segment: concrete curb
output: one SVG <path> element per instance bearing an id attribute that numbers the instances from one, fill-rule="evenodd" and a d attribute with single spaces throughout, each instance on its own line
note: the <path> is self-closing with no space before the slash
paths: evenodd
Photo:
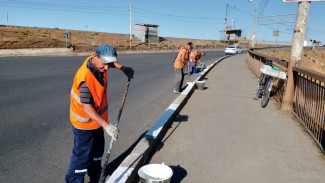
<path id="1" fill-rule="evenodd" d="M 31 48 L 29 49 L 0 49 L 0 57 L 17 57 L 36 56 L 62 56 L 74 54 L 72 49 L 62 48 Z"/>
<path id="2" fill-rule="evenodd" d="M 189 82 L 186 88 L 174 101 L 159 118 L 156 122 L 135 147 L 131 153 L 125 158 L 121 164 L 113 173 L 106 183 L 121 183 L 130 182 L 130 183 L 138 181 L 137 170 L 146 163 L 147 163 L 152 154 L 156 147 L 161 141 L 164 136 L 168 130 L 173 121 L 173 119 L 179 112 L 183 107 L 194 91 L 195 87 L 195 82 L 203 79 L 214 66 L 222 60 L 230 56 L 224 56 L 216 61 L 210 65 L 191 82 Z"/>

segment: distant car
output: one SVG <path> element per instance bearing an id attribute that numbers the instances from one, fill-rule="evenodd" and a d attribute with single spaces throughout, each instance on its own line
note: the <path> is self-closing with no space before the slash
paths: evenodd
<path id="1" fill-rule="evenodd" d="M 243 53 L 243 50 L 238 46 L 232 45 L 230 45 L 226 47 L 225 52 L 227 54 L 234 54 Z"/>

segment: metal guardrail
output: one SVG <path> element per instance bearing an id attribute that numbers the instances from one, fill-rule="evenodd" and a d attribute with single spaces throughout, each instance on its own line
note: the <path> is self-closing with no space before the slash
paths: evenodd
<path id="1" fill-rule="evenodd" d="M 293 112 L 295 115 L 305 127 L 321 148 L 325 151 L 325 125 L 324 127 L 325 119 L 325 74 L 314 71 L 304 68 L 295 66 L 293 69 L 293 73 L 295 81 L 295 96 L 293 104 Z M 282 60 L 275 57 L 268 56 L 252 50 L 249 50 L 246 59 L 248 66 L 258 77 L 260 74 L 259 68 L 264 64 L 271 62 L 279 67 L 284 71 L 287 72 L 288 64 L 287 60 Z M 286 85 L 286 81 L 278 80 L 279 83 L 275 83 L 276 92 L 273 98 L 280 105 L 281 105 Z"/>
<path id="2" fill-rule="evenodd" d="M 275 47 L 270 47 L 256 48 L 255 47 L 254 52 L 257 53 L 268 51 L 268 52 L 275 51 L 290 51 L 291 47 L 292 46 L 275 46 L 277 47 L 273 46 Z"/>
<path id="3" fill-rule="evenodd" d="M 325 75 L 311 70 L 299 67 L 293 67 L 293 71 L 295 79 L 295 93 L 294 112 L 295 114 L 309 131 L 322 148 L 325 149 L 325 131 L 324 127 L 325 115 Z"/>

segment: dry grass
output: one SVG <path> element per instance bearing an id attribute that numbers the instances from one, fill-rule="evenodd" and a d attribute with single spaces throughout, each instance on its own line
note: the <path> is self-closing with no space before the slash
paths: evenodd
<path id="1" fill-rule="evenodd" d="M 72 30 L 56 29 L 44 28 L 30 27 L 2 26 L 0 29 L 0 49 L 10 49 L 33 48 L 59 48 L 66 47 L 66 40 L 68 47 L 73 47 L 75 52 L 82 52 L 93 51 L 101 44 L 111 44 L 118 50 L 129 50 L 129 35 L 125 34 L 81 31 Z M 161 37 L 159 44 L 141 44 L 137 38 L 133 37 L 132 45 L 133 45 L 132 50 L 137 50 L 160 49 L 166 50 L 171 49 L 177 49 L 190 41 L 194 43 L 198 49 L 202 48 L 223 48 L 226 46 L 219 42 L 220 41 L 210 40 L 184 39 Z M 64 33 L 70 33 L 70 38 L 67 40 L 63 38 Z"/>
<path id="2" fill-rule="evenodd" d="M 309 50 L 305 49 L 302 54 L 301 57 L 300 66 L 303 67 L 325 74 L 325 49 Z M 265 54 L 285 60 L 289 61 L 290 55 L 290 51 L 278 51 L 274 52 L 270 52 L 266 53 Z"/>

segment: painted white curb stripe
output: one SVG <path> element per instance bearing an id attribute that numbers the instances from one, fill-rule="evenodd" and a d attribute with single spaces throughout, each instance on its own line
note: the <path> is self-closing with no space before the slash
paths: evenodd
<path id="1" fill-rule="evenodd" d="M 131 174 L 133 170 L 133 168 L 131 167 L 118 167 L 111 176 L 106 182 L 107 183 L 113 183 L 126 182 L 127 179 Z"/>
<path id="2" fill-rule="evenodd" d="M 151 141 L 153 140 L 157 137 L 164 125 L 170 117 L 175 111 L 178 108 L 179 104 L 171 104 L 167 109 L 156 122 L 152 127 L 145 135 L 145 137 L 149 140 L 147 141 Z"/>
<path id="3" fill-rule="evenodd" d="M 186 88 L 174 101 L 159 118 L 156 122 L 145 135 L 145 138 L 142 139 L 146 141 L 146 140 L 151 141 L 155 139 L 159 134 L 161 130 L 170 117 L 171 117 L 178 108 L 183 101 L 191 91 L 195 85 L 195 81 L 202 80 L 206 73 L 207 72 L 215 65 L 222 60 L 229 56 L 224 56 L 216 61 L 210 65 L 201 73 L 197 76 L 193 82 L 187 82 L 188 86 Z M 122 162 L 123 166 L 121 166 L 117 169 L 116 169 L 112 175 L 105 183 L 124 183 L 128 180 L 127 179 L 131 174 L 133 170 L 132 166 L 134 166 L 135 168 L 134 162 L 137 161 L 135 157 L 139 157 L 132 154 L 133 150 L 130 155 L 126 157 L 124 161 Z M 125 167 L 128 166 L 124 162 L 128 157 L 129 167 Z M 139 145 L 138 143 L 134 149 L 135 150 L 141 143 L 140 141 Z M 146 149 L 142 148 L 141 152 L 145 152 Z M 133 156 L 133 158 L 130 157 Z"/>

